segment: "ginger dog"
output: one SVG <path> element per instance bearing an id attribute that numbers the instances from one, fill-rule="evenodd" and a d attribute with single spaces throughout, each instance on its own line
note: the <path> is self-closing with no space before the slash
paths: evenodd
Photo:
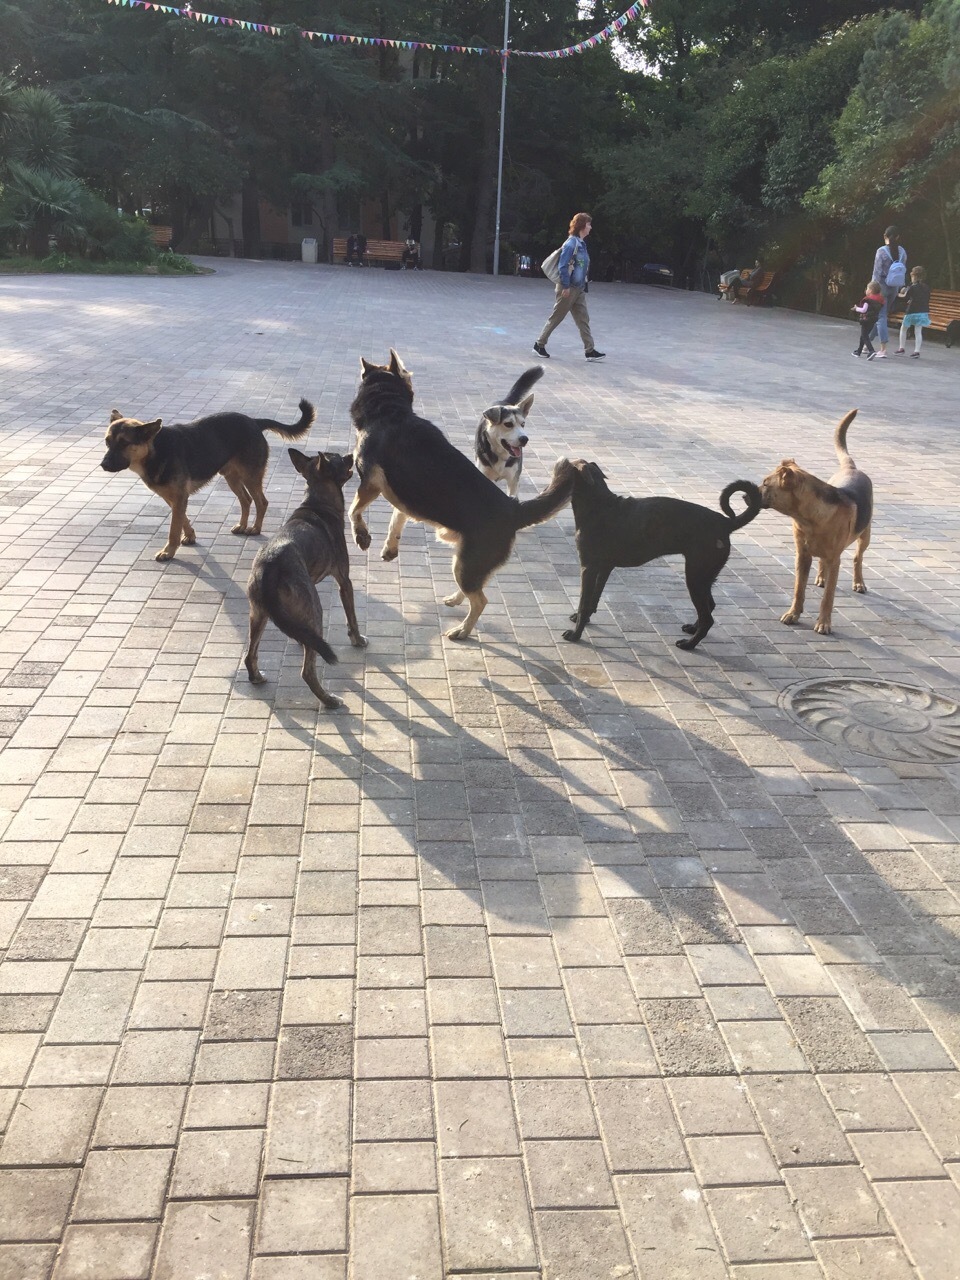
<path id="1" fill-rule="evenodd" d="M 847 451 L 846 440 L 847 430 L 857 413 L 856 408 L 846 415 L 835 429 L 834 444 L 840 467 L 827 483 L 799 468 L 793 459 L 786 459 L 760 483 L 763 505 L 793 518 L 796 555 L 794 596 L 790 608 L 779 620 L 788 626 L 797 623 L 803 611 L 810 568 L 814 555 L 820 560 L 816 584 L 824 588 L 815 632 L 829 634 L 832 628 L 832 612 L 842 553 L 847 546 L 856 541 L 853 569 L 853 590 L 866 594 L 862 571 L 863 555 L 870 542 L 873 505 L 872 483 L 867 475 L 858 469 Z"/>

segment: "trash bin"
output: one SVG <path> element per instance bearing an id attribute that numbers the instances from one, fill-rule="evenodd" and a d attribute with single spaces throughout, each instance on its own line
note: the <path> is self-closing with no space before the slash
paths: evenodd
<path id="1" fill-rule="evenodd" d="M 318 260 L 318 243 L 316 238 L 304 238 L 301 243 L 302 259 L 304 263 L 316 264 Z"/>

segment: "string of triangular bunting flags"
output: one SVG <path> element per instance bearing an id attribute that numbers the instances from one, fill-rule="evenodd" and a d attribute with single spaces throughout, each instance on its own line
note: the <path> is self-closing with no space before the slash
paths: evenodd
<path id="1" fill-rule="evenodd" d="M 412 50 L 422 49 L 461 54 L 491 54 L 500 57 L 530 57 L 556 59 L 576 55 L 604 43 L 619 33 L 649 4 L 651 0 L 639 0 L 601 31 L 583 41 L 565 48 L 545 51 L 531 51 L 437 43 L 428 41 L 385 38 L 321 32 L 298 29 L 301 37 L 322 42 Z M 278 36 L 299 28 L 291 25 L 278 26 L 196 11 L 188 4 L 178 7 L 149 0 L 105 0 L 109 4 L 118 7 L 147 10 L 191 20 L 203 24 L 228 26 L 255 33 Z"/>

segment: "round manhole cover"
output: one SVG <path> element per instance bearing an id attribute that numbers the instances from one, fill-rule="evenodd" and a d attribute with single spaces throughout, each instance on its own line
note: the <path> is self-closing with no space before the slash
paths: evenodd
<path id="1" fill-rule="evenodd" d="M 861 678 L 834 678 L 808 681 L 781 694 L 781 705 L 792 718 L 810 732 L 833 744 L 875 757 L 919 763 L 940 764 L 960 759 L 960 704 L 926 689 L 901 684 Z"/>

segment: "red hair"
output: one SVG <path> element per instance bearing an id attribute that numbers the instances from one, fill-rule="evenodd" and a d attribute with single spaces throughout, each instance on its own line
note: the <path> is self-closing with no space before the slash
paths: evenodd
<path id="1" fill-rule="evenodd" d="M 592 217 L 589 213 L 579 212 L 574 215 L 570 222 L 569 227 L 568 234 L 579 236 L 587 224 L 592 224 Z"/>

